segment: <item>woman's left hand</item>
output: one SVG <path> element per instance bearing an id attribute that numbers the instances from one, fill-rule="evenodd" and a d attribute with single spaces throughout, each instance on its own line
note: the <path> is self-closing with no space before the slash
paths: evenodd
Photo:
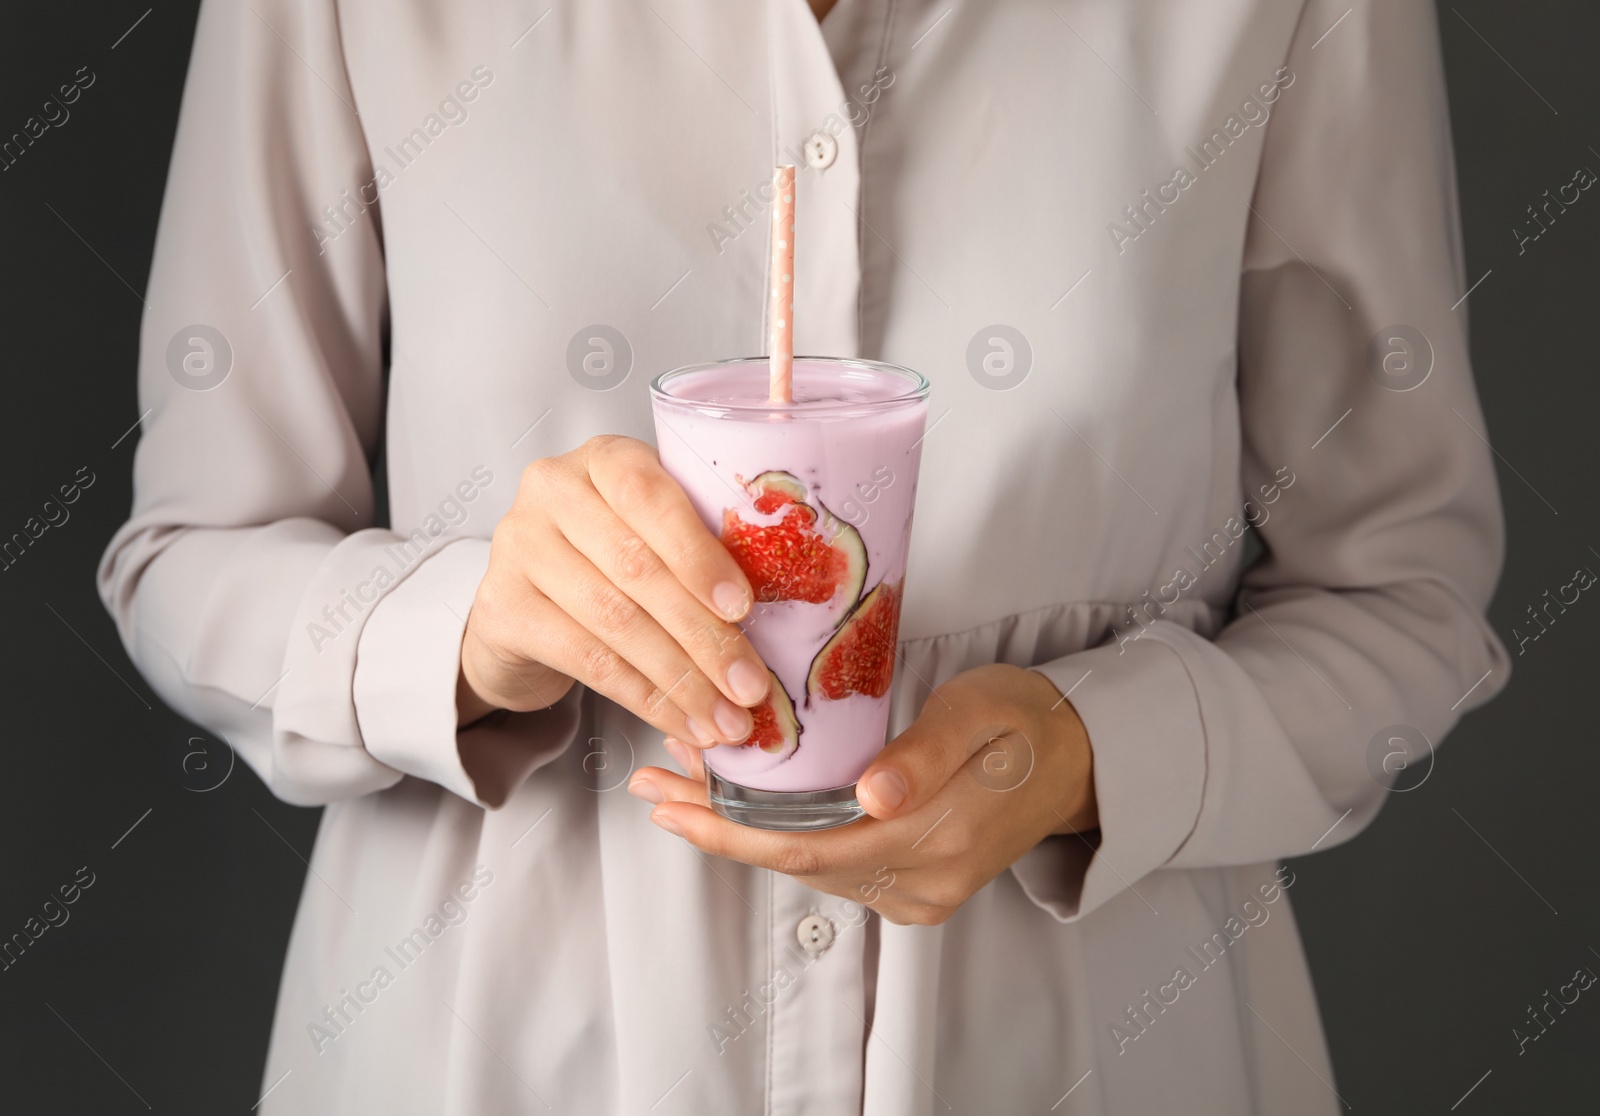
<path id="1" fill-rule="evenodd" d="M 888 743 L 857 784 L 858 799 L 871 816 L 853 824 L 813 833 L 786 833 L 743 827 L 709 810 L 700 751 L 670 738 L 667 747 L 689 772 L 687 778 L 657 767 L 642 768 L 629 783 L 630 792 L 657 805 L 650 820 L 706 852 L 791 875 L 814 889 L 861 902 L 894 923 L 938 924 L 1047 835 L 1091 830 L 1098 826 L 1089 739 L 1076 711 L 1044 674 L 998 663 L 964 672 L 934 690 L 912 727 Z"/>

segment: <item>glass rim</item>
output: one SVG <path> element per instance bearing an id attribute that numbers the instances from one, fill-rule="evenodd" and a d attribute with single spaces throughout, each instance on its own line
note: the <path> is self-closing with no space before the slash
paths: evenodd
<path id="1" fill-rule="evenodd" d="M 931 384 L 922 374 L 905 366 L 859 358 L 847 358 L 813 355 L 795 355 L 795 363 L 814 361 L 877 373 L 886 373 L 908 382 L 908 390 L 883 399 L 805 403 L 775 403 L 765 399 L 754 403 L 714 403 L 690 399 L 671 394 L 666 385 L 673 379 L 699 372 L 743 365 L 766 365 L 771 357 L 764 355 L 688 364 L 660 373 L 649 384 L 652 399 L 676 407 L 695 409 L 710 407 L 725 412 L 754 415 L 799 413 L 810 417 L 876 409 L 925 401 L 931 390 Z"/>

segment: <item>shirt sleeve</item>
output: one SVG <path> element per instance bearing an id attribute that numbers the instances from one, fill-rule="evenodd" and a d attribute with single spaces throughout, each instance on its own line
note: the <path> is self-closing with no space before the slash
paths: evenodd
<path id="1" fill-rule="evenodd" d="M 375 526 L 371 465 L 382 435 L 386 293 L 378 208 L 363 213 L 348 198 L 373 176 L 341 50 L 335 7 L 326 0 L 205 1 L 201 7 L 158 232 L 141 333 L 138 394 L 142 424 L 134 465 L 134 509 L 102 557 L 97 582 L 127 651 L 153 688 L 178 712 L 224 737 L 281 799 L 309 805 L 362 795 L 415 775 L 492 806 L 576 731 L 576 698 L 540 713 L 494 716 L 458 736 L 454 695 L 464 621 L 487 561 L 487 540 L 440 540 L 409 566 L 387 558 L 399 535 Z M 342 212 L 338 238 L 311 231 L 325 205 Z"/>
<path id="2" fill-rule="evenodd" d="M 1272 107 L 1244 250 L 1240 292 L 1238 380 L 1242 434 L 1241 496 L 1271 513 L 1258 525 L 1265 555 L 1242 576 L 1232 621 L 1213 639 L 1159 619 L 1133 638 L 1036 666 L 1064 691 L 1093 671 L 1071 698 L 1089 732 L 1101 822 L 1098 845 L 1073 836 L 1048 839 L 1013 867 L 1029 897 L 1061 920 L 1079 918 L 1155 870 L 1257 863 L 1337 845 L 1370 823 L 1385 799 L 1389 777 L 1369 761 L 1369 742 L 1382 730 L 1409 725 L 1435 746 L 1461 714 L 1491 698 L 1509 679 L 1509 657 L 1483 616 L 1502 564 L 1503 532 L 1497 484 L 1468 362 L 1464 273 L 1438 31 L 1432 6 L 1420 0 L 1360 1 L 1312 56 L 1313 41 L 1327 29 L 1302 20 L 1286 61 L 1297 78 Z"/>

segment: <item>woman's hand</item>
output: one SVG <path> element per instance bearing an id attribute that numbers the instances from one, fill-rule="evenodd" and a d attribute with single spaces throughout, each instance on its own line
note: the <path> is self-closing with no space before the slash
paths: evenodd
<path id="1" fill-rule="evenodd" d="M 1043 674 L 1006 665 L 992 665 L 965 672 L 935 690 L 915 724 L 887 745 L 858 783 L 858 799 L 871 816 L 853 824 L 815 833 L 789 834 L 742 827 L 708 809 L 700 754 L 673 739 L 668 747 L 689 771 L 689 779 L 658 768 L 642 768 L 629 783 L 631 793 L 657 804 L 651 819 L 704 851 L 792 875 L 817 890 L 860 901 L 895 923 L 940 924 L 971 896 L 1049 834 L 1087 831 L 1098 827 L 1089 738 L 1075 710 Z"/>
<path id="2" fill-rule="evenodd" d="M 515 502 L 494 532 L 488 568 L 467 620 L 457 691 L 459 720 L 464 724 L 495 708 L 528 711 L 552 706 L 577 680 L 672 736 L 705 745 L 742 742 L 754 726 L 748 708 L 765 700 L 771 676 L 736 623 L 750 611 L 750 584 L 726 549 L 704 526 L 679 485 L 662 468 L 654 448 L 632 438 L 597 436 L 566 455 L 534 461 L 524 471 Z"/>

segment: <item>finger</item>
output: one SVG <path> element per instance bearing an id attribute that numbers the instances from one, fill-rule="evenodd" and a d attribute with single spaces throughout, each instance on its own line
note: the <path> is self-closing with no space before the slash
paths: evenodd
<path id="1" fill-rule="evenodd" d="M 807 834 L 771 834 L 781 840 L 758 843 L 772 846 L 765 856 L 754 856 L 750 844 L 717 848 L 691 837 L 691 842 L 707 852 L 778 871 L 810 882 L 816 889 L 861 903 L 896 923 L 934 925 L 944 922 L 960 903 L 941 905 L 928 899 L 932 892 L 925 874 L 916 869 L 894 870 L 874 859 L 883 853 L 880 840 L 870 838 L 857 849 L 854 844 L 830 851 L 821 839 L 838 830 Z M 771 831 L 747 830 L 715 815 L 708 807 L 705 785 L 649 766 L 634 773 L 628 791 L 646 802 L 659 803 L 650 818 L 671 833 L 678 827 L 720 823 L 746 833 L 767 834 Z M 898 827 L 878 824 L 883 833 Z M 870 822 L 844 828 L 872 827 Z"/>
<path id="2" fill-rule="evenodd" d="M 946 921 L 953 912 L 951 909 L 913 901 L 886 901 L 873 908 L 886 921 L 903 926 L 909 925 L 936 926 Z"/>
<path id="3" fill-rule="evenodd" d="M 592 505 L 580 513 L 557 513 L 556 523 L 570 543 L 608 579 L 642 607 L 682 647 L 702 673 L 728 698 L 740 706 L 751 707 L 765 701 L 770 685 L 770 673 L 739 627 L 711 610 L 685 586 L 657 552 L 596 493 Z"/>
<path id="4" fill-rule="evenodd" d="M 702 778 L 700 760 L 703 751 L 697 747 L 692 747 L 673 737 L 666 737 L 663 742 L 664 746 L 685 775 L 691 779 Z"/>
<path id="5" fill-rule="evenodd" d="M 484 609 L 476 601 L 464 633 L 461 658 L 461 671 L 470 688 L 484 700 L 495 699 L 490 704 L 516 711 L 535 711 L 549 708 L 570 690 L 574 679 L 541 662 L 531 660 L 519 655 L 508 655 L 481 635 L 478 628 L 483 625 Z"/>
<path id="6" fill-rule="evenodd" d="M 688 754 L 684 770 L 686 777 L 703 785 L 706 781 L 706 770 L 704 761 L 705 749 L 689 746 L 679 741 L 680 747 L 684 748 Z"/>
<path id="7" fill-rule="evenodd" d="M 1032 743 L 1022 731 L 1003 723 L 975 722 L 971 710 L 949 704 L 936 691 L 923 713 L 906 731 L 888 743 L 857 782 L 857 799 L 872 817 L 883 819 L 901 818 L 917 810 L 943 788 L 958 770 L 982 753 L 984 768 L 1003 778 L 1005 771 L 1032 766 Z"/>
<path id="8" fill-rule="evenodd" d="M 524 583 L 511 602 L 501 602 L 481 621 L 488 628 L 487 641 L 497 648 L 532 663 L 543 664 L 583 684 L 628 709 L 663 732 L 677 737 L 689 732 L 687 716 L 675 703 L 655 701 L 659 688 L 531 584 Z"/>
<path id="9" fill-rule="evenodd" d="M 614 511 L 664 561 L 675 577 L 712 612 L 734 622 L 749 613 L 753 598 L 749 582 L 726 548 L 706 527 L 679 484 L 662 467 L 655 449 L 634 439 L 615 437 L 591 440 L 588 458 L 589 475 L 596 489 Z"/>
<path id="10" fill-rule="evenodd" d="M 527 572 L 533 583 L 567 614 L 652 682 L 657 692 L 646 698 L 650 708 L 673 703 L 687 716 L 685 737 L 703 745 L 741 742 L 749 736 L 754 724 L 749 711 L 724 697 L 677 642 L 640 605 L 608 579 L 563 537 L 547 539 Z"/>
<path id="11" fill-rule="evenodd" d="M 689 780 L 670 775 L 640 772 L 664 798 L 651 813 L 651 821 L 707 853 L 800 878 L 844 873 L 861 874 L 864 879 L 884 863 L 886 846 L 901 854 L 908 842 L 900 842 L 898 831 L 885 842 L 887 824 L 868 819 L 837 828 L 807 833 L 788 833 L 743 826 L 722 817 L 689 796 Z"/>
<path id="12" fill-rule="evenodd" d="M 657 767 L 644 767 L 635 772 L 629 782 L 628 791 L 638 797 L 653 804 L 658 804 L 668 801 L 687 803 L 699 806 L 709 806 L 708 791 L 703 780 L 698 781 Z"/>

